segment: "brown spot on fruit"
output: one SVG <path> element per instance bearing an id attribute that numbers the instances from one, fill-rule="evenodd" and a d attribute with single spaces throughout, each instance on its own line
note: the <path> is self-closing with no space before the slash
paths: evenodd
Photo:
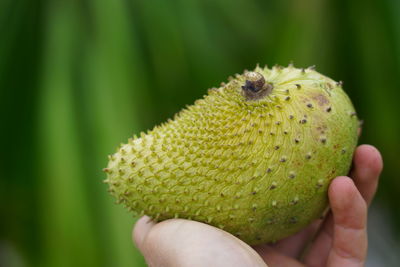
<path id="1" fill-rule="evenodd" d="M 318 94 L 313 97 L 312 98 L 317 102 L 319 106 L 321 106 L 325 105 L 329 103 L 329 100 L 322 94 Z"/>
<path id="2" fill-rule="evenodd" d="M 322 126 L 317 126 L 316 128 L 317 134 L 319 133 L 323 135 L 327 130 L 327 126 L 325 125 L 320 125 Z"/>
<path id="3" fill-rule="evenodd" d="M 335 150 L 339 148 L 341 146 L 339 144 L 335 144 L 333 147 Z"/>

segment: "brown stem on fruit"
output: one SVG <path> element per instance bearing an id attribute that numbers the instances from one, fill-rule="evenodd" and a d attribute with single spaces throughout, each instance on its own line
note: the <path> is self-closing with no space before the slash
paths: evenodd
<path id="1" fill-rule="evenodd" d="M 257 72 L 247 72 L 245 75 L 246 79 L 245 84 L 242 86 L 243 94 L 246 98 L 246 100 L 251 101 L 258 100 L 262 98 L 271 93 L 273 86 L 271 83 L 266 83 L 265 79 L 263 75 Z"/>

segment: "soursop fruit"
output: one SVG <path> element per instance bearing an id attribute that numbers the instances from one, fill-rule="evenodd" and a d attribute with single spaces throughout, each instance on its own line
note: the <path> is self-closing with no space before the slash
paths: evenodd
<path id="1" fill-rule="evenodd" d="M 108 176 L 105 182 L 109 184 L 109 192 L 129 209 L 138 215 L 146 214 L 157 222 L 171 218 L 183 218 L 199 221 L 224 229 L 250 244 L 255 244 L 279 240 L 295 233 L 320 216 L 328 206 L 327 188 L 334 177 L 348 173 L 357 140 L 358 119 L 351 102 L 339 83 L 317 72 L 313 68 L 299 69 L 292 66 L 285 67 L 262 68 L 257 66 L 255 70 L 231 77 L 228 83 L 209 90 L 207 95 L 176 114 L 174 118 L 137 137 L 130 138 L 128 143 L 120 146 L 117 152 L 109 157 L 108 167 L 104 169 Z"/>

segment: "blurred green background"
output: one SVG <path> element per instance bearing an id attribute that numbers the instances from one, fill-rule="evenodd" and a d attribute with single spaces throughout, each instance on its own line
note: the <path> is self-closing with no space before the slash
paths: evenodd
<path id="1" fill-rule="evenodd" d="M 374 227 L 370 236 L 371 253 L 382 244 L 398 244 L 400 233 L 400 215 L 399 210 L 400 180 L 398 176 L 400 141 L 399 104 L 400 92 L 400 0 L 310 0 L 306 1 L 284 0 L 267 1 L 243 0 L 124 0 L 101 1 L 88 0 L 0 0 L 0 31 L 1 145 L 2 157 L 0 169 L 0 266 L 144 266 L 144 261 L 131 242 L 131 229 L 135 219 L 120 206 L 115 204 L 102 181 L 105 177 L 101 170 L 107 164 L 107 155 L 130 136 L 164 121 L 185 106 L 205 94 L 206 89 L 218 85 L 230 75 L 255 67 L 256 63 L 288 65 L 292 60 L 297 67 L 316 65 L 317 70 L 336 80 L 344 80 L 344 86 L 364 123 L 361 143 L 370 143 L 378 147 L 384 156 L 385 168 L 372 217 L 381 219 Z M 380 229 L 387 230 L 386 236 L 379 234 Z"/>

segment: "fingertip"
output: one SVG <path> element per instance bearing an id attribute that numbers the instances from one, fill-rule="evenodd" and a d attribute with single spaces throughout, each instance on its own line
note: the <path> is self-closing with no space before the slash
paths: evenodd
<path id="1" fill-rule="evenodd" d="M 372 145 L 364 144 L 362 145 L 361 145 L 356 149 L 354 158 L 354 162 L 356 166 L 365 166 L 367 170 L 374 173 L 372 174 L 379 175 L 383 168 L 383 161 L 382 156 L 378 149 Z"/>
<path id="2" fill-rule="evenodd" d="M 349 208 L 355 205 L 361 205 L 365 204 L 361 195 L 352 179 L 346 176 L 339 176 L 332 181 L 328 191 L 329 201 L 330 201 L 330 205 L 334 212 L 339 212 Z"/>
<path id="3" fill-rule="evenodd" d="M 354 183 L 353 180 L 345 176 L 341 176 L 334 179 L 331 184 L 328 192 L 330 205 L 335 219 L 335 223 L 345 225 L 349 227 L 360 227 L 364 224 L 364 220 L 366 215 L 366 204 L 357 188 Z"/>
<path id="4" fill-rule="evenodd" d="M 352 179 L 346 176 L 339 176 L 334 179 L 331 183 L 328 190 L 328 194 L 331 201 L 333 200 L 334 201 L 339 200 L 343 197 L 353 193 L 357 190 Z"/>
<path id="5" fill-rule="evenodd" d="M 356 150 L 354 156 L 354 161 L 353 159 L 354 166 L 351 172 L 351 176 L 354 181 L 356 186 L 367 204 L 370 204 L 374 196 L 378 186 L 379 177 L 383 167 L 382 157 L 380 153 L 374 146 L 368 145 L 360 145 Z"/>
<path id="6" fill-rule="evenodd" d="M 140 250 L 142 250 L 142 245 L 144 240 L 149 232 L 153 227 L 155 224 L 151 219 L 151 218 L 147 216 L 143 216 L 136 222 L 133 228 L 132 234 L 133 240 L 135 244 L 138 248 Z"/>

